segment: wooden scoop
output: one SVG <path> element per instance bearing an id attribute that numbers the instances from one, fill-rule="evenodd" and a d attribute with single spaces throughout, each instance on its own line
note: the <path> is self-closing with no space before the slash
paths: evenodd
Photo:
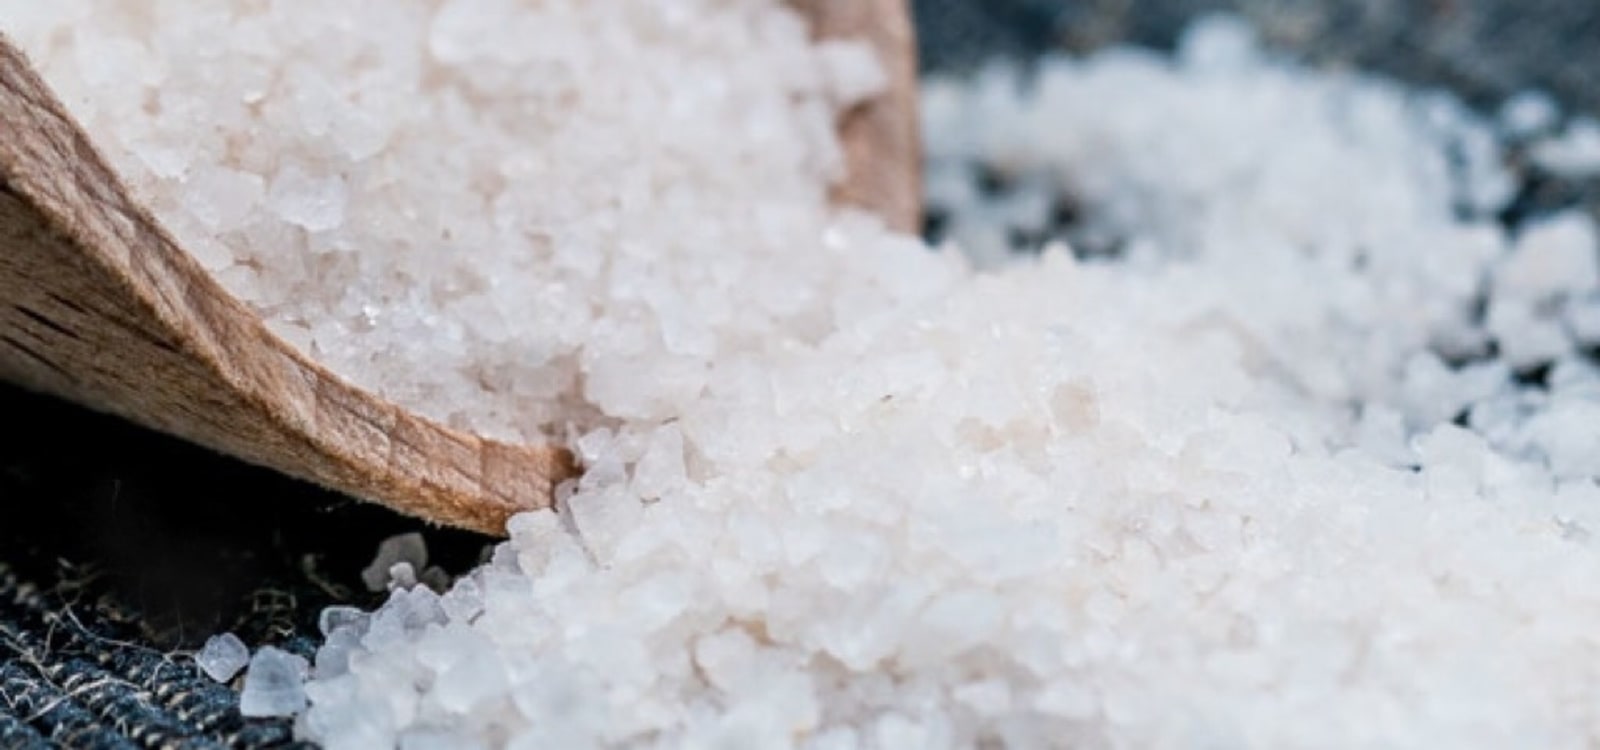
<path id="1" fill-rule="evenodd" d="M 501 535 L 511 513 L 551 507 L 555 485 L 581 471 L 571 454 L 560 446 L 503 444 L 437 424 L 345 382 L 274 336 L 250 309 L 227 293 L 128 192 L 116 174 L 18 50 L 0 35 L 0 378 L 66 398 L 239 457 L 437 523 Z M 834 199 L 877 212 L 892 226 L 909 231 L 917 227 L 919 202 L 913 37 L 906 0 L 794 0 L 820 35 L 865 38 L 876 47 L 892 79 L 888 93 L 848 114 L 841 125 L 850 172 Z"/>

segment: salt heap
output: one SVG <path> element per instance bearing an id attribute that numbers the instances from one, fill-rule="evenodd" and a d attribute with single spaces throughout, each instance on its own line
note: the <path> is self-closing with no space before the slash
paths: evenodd
<path id="1" fill-rule="evenodd" d="M 303 158 L 298 178 L 329 180 L 344 139 L 393 132 L 355 173 L 384 176 L 343 192 L 300 187 L 287 259 L 349 281 L 386 268 L 410 282 L 422 256 L 487 269 L 451 285 L 391 285 L 396 301 L 367 328 L 348 324 L 350 356 L 410 357 L 430 375 L 485 356 L 484 393 L 460 395 L 511 426 L 579 418 L 574 446 L 590 469 L 555 513 L 519 516 L 492 561 L 443 593 L 401 588 L 372 616 L 330 616 L 299 729 L 331 748 L 405 746 L 1018 747 L 1581 747 L 1600 741 L 1600 553 L 1600 451 L 1592 443 L 1600 381 L 1588 356 L 1596 301 L 1593 222 L 1574 213 L 1509 233 L 1489 218 L 1512 197 L 1498 133 L 1446 96 L 1412 94 L 1387 81 L 1309 71 L 1267 56 L 1231 21 L 1198 25 L 1173 60 L 1133 50 L 1042 62 L 1032 77 L 1001 65 L 970 81 L 931 81 L 926 92 L 931 200 L 980 266 L 823 207 L 823 178 L 835 162 L 821 57 L 787 18 L 762 3 L 546 3 L 522 8 L 477 0 L 440 6 L 404 2 L 263 20 L 232 7 L 168 20 L 203 24 L 215 45 L 261 52 L 216 74 L 161 62 L 186 53 L 167 26 L 97 16 L 71 28 L 49 17 L 29 39 L 105 139 L 158 164 L 168 108 L 133 120 L 91 72 L 102 49 L 120 50 L 167 95 L 189 76 L 238 75 L 245 103 L 193 102 L 240 151 Z M 355 124 L 257 120 L 289 99 L 327 104 L 346 67 L 376 81 L 420 71 L 422 102 Z M 1082 261 L 1055 244 L 1034 260 L 1013 260 L 1008 238 L 1050 231 L 1068 195 Z M 373 12 L 407 33 L 371 33 L 367 57 L 307 41 L 385 26 L 348 19 Z M 585 39 L 552 32 L 533 45 L 495 42 L 549 28 L 550 17 L 593 19 Z M 191 183 L 154 174 L 141 185 L 178 213 Z M 488 247 L 473 257 L 407 254 L 438 236 L 438 247 Z M 449 66 L 469 48 L 499 57 L 461 76 Z M 652 44 L 679 10 L 696 16 L 671 45 Z M 437 42 L 470 27 L 482 48 Z M 321 225 L 342 194 L 348 223 Z M 196 171 L 219 157 L 175 150 Z M 614 101 L 590 76 L 633 94 Z"/>

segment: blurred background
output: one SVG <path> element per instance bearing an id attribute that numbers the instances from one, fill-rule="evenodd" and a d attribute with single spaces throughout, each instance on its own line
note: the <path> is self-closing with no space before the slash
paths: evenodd
<path id="1" fill-rule="evenodd" d="M 288 721 L 243 721 L 233 709 L 233 693 L 201 676 L 181 654 L 217 631 L 232 630 L 253 646 L 272 642 L 307 655 L 316 647 L 316 614 L 330 603 L 375 606 L 381 596 L 365 590 L 359 575 L 382 538 L 409 531 L 424 531 L 432 562 L 455 574 L 474 566 L 491 539 L 436 529 L 53 400 L 0 385 L 0 748 L 45 747 L 46 736 L 68 747 L 157 747 L 168 743 L 254 747 L 294 746 Z M 923 68 L 930 71 L 969 72 L 998 55 L 1027 59 L 1049 50 L 1084 52 L 1119 43 L 1169 48 L 1185 25 L 1199 14 L 1229 10 L 1251 20 L 1268 44 L 1317 65 L 1371 70 L 1415 84 L 1448 88 L 1486 112 L 1515 91 L 1540 87 L 1572 111 L 1600 111 L 1600 3 L 1581 0 L 915 0 Z M 1537 212 L 1577 206 L 1600 211 L 1597 184 L 1527 173 L 1518 210 Z"/>

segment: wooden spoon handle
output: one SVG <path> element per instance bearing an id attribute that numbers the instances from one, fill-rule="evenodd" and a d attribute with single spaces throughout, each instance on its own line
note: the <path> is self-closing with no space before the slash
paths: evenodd
<path id="1" fill-rule="evenodd" d="M 351 386 L 289 347 L 204 272 L 136 201 L 18 50 L 0 35 L 0 377 L 100 409 L 268 467 L 435 522 L 501 534 L 507 517 L 517 511 L 549 507 L 555 484 L 577 472 L 568 451 L 550 446 L 517 446 L 487 440 L 426 421 Z"/>
<path id="2" fill-rule="evenodd" d="M 888 77 L 887 91 L 847 113 L 840 126 L 841 143 L 845 151 L 848 175 L 834 190 L 834 203 L 860 207 L 883 218 L 890 227 L 908 233 L 921 232 L 921 151 L 918 112 L 917 61 L 914 30 L 908 0 L 789 0 L 789 4 L 810 21 L 816 37 L 862 39 L 874 49 Z"/>

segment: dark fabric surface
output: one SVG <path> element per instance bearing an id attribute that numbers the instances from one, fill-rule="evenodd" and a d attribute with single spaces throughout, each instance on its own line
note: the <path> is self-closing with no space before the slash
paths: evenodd
<path id="1" fill-rule="evenodd" d="M 316 643 L 315 616 L 328 603 L 375 605 L 379 599 L 360 587 L 359 573 L 381 539 L 400 532 L 424 530 L 434 562 L 455 573 L 474 565 L 489 540 L 469 534 L 438 530 L 51 399 L 0 386 L 0 683 L 0 748 L 295 747 L 289 721 L 241 719 L 232 690 L 202 677 L 187 654 L 210 634 L 231 629 L 253 646 L 270 643 L 308 656 Z M 1198 12 L 1232 8 L 1256 20 L 1269 42 L 1324 64 L 1365 67 L 1427 85 L 1446 85 L 1484 106 L 1528 85 L 1547 88 L 1568 104 L 1599 112 L 1600 5 L 1581 0 L 1327 0 L 916 0 L 924 69 L 963 70 L 996 53 L 1026 58 L 1052 48 L 1084 50 L 1121 40 L 1168 47 L 1186 21 Z M 1568 206 L 1600 207 L 1596 186 L 1527 173 L 1522 197 L 1509 220 Z"/>
<path id="2" fill-rule="evenodd" d="M 359 573 L 383 537 L 420 528 L 418 523 L 75 407 L 9 388 L 0 388 L 0 411 L 7 419 L 0 437 L 0 750 L 52 741 L 68 748 L 294 747 L 290 724 L 280 720 L 244 720 L 237 714 L 235 692 L 202 676 L 188 654 L 213 633 L 230 629 L 251 645 L 271 643 L 309 657 L 315 646 L 317 613 L 331 603 L 373 606 L 380 600 L 360 587 Z M 427 529 L 433 560 L 456 572 L 471 568 L 489 541 L 474 534 Z"/>

